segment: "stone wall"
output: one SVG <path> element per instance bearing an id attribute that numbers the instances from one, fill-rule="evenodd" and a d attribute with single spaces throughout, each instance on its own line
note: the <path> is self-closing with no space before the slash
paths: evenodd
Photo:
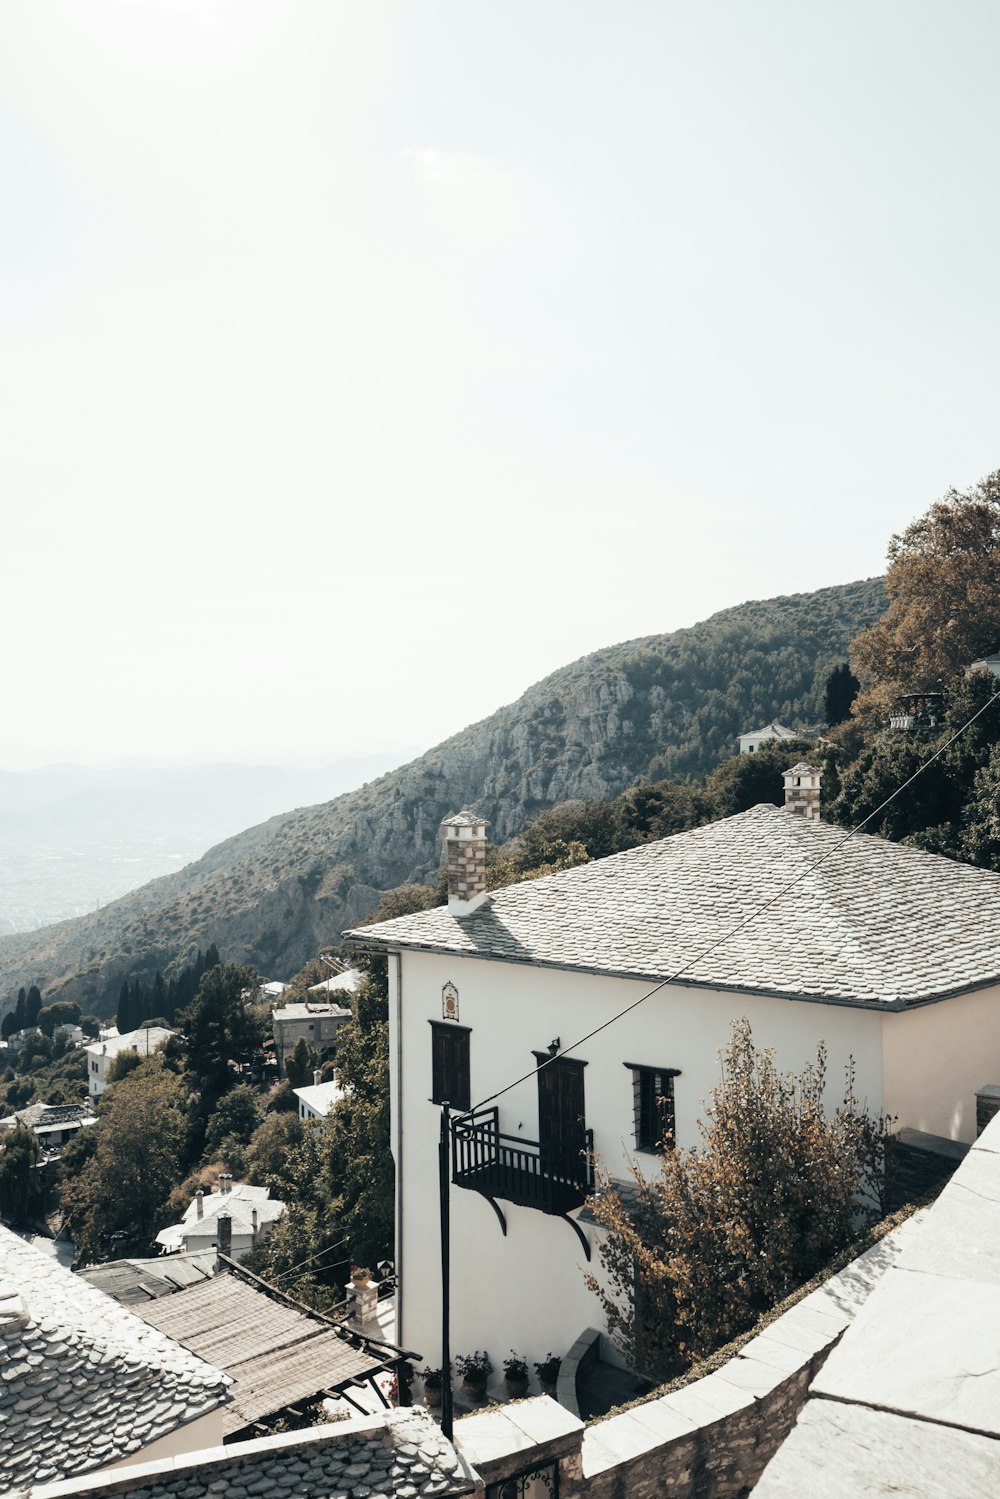
<path id="1" fill-rule="evenodd" d="M 678 1390 L 641 1403 L 589 1426 L 542 1396 L 458 1421 L 454 1434 L 459 1451 L 488 1483 L 513 1475 L 529 1456 L 523 1434 L 530 1431 L 537 1442 L 549 1437 L 548 1455 L 559 1462 L 561 1499 L 743 1499 L 792 1428 L 810 1384 L 886 1269 L 890 1268 L 920 1215 L 915 1216 L 769 1325 L 720 1369 Z"/>
<path id="2" fill-rule="evenodd" d="M 895 1152 L 895 1177 L 892 1195 L 894 1207 L 918 1199 L 933 1190 L 942 1188 L 967 1154 L 969 1147 L 963 1143 L 905 1127 L 898 1134 Z"/>

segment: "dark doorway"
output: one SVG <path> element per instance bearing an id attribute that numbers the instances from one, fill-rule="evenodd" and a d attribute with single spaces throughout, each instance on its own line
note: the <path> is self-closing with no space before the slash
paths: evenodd
<path id="1" fill-rule="evenodd" d="M 539 1063 L 538 1091 L 540 1164 L 543 1174 L 572 1182 L 584 1182 L 587 1178 L 587 1167 L 584 1154 L 587 1149 L 584 1094 L 584 1062 L 563 1058 L 552 1061 L 547 1053 L 535 1053 Z"/>

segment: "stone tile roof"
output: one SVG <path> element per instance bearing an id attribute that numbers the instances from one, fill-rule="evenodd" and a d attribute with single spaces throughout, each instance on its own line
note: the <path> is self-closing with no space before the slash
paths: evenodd
<path id="1" fill-rule="evenodd" d="M 103 1056 L 114 1057 L 123 1051 L 135 1050 L 145 1055 L 154 1052 L 160 1044 L 176 1033 L 171 1030 L 157 1026 L 148 1026 L 125 1033 L 105 1034 L 101 1040 L 92 1043 L 85 1048 L 86 1052 L 97 1057 Z"/>
<path id="2" fill-rule="evenodd" d="M 85 1280 L 124 1305 L 144 1304 L 153 1299 L 212 1278 L 216 1272 L 217 1255 L 214 1249 L 157 1256 L 153 1259 L 127 1259 L 91 1266 L 76 1272 Z"/>
<path id="3" fill-rule="evenodd" d="M 309 1107 L 325 1117 L 329 1114 L 333 1107 L 344 1095 L 344 1089 L 339 1082 L 333 1080 L 325 1083 L 315 1084 L 293 1089 L 294 1095 Z"/>
<path id="4" fill-rule="evenodd" d="M 1000 982 L 1000 875 L 860 833 L 845 841 L 844 829 L 802 818 L 766 804 L 743 813 L 579 867 L 497 891 L 471 915 L 459 918 L 443 907 L 350 931 L 344 935 L 360 947 L 400 948 L 663 981 L 683 969 L 678 984 L 800 998 L 897 1008 Z M 775 902 L 766 913 L 740 927 L 769 900 Z"/>
<path id="5" fill-rule="evenodd" d="M 28 1484 L 84 1472 L 121 1460 L 185 1424 L 207 1414 L 226 1401 L 229 1378 L 7 1230 L 0 1227 L 0 1494 Z"/>
<path id="6" fill-rule="evenodd" d="M 31 1499 L 103 1499 L 124 1493 L 147 1499 L 243 1499 L 247 1496 L 266 1495 L 268 1499 L 450 1499 L 476 1492 L 476 1474 L 455 1451 L 425 1410 L 412 1408 L 320 1427 L 207 1450 L 198 1454 L 137 1466 L 124 1473 L 101 1475 L 81 1482 L 48 1484 L 31 1490 Z"/>
<path id="7" fill-rule="evenodd" d="M 202 1210 L 199 1216 L 197 1196 L 187 1207 L 180 1223 L 171 1225 L 159 1231 L 155 1240 L 170 1250 L 190 1239 L 213 1238 L 218 1234 L 217 1218 L 224 1213 L 230 1215 L 233 1234 L 249 1234 L 253 1232 L 253 1215 L 256 1210 L 258 1229 L 275 1222 L 285 1213 L 286 1204 L 280 1200 L 270 1198 L 268 1188 L 255 1187 L 245 1183 L 235 1183 L 225 1192 L 210 1193 L 201 1199 Z"/>

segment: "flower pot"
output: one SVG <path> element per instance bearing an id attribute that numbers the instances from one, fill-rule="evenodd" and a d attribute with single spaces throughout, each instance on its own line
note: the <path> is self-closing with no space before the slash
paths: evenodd
<path id="1" fill-rule="evenodd" d="M 439 1383 L 431 1383 L 425 1380 L 424 1387 L 424 1401 L 426 1406 L 430 1408 L 440 1408 L 442 1400 L 442 1385 Z"/>
<path id="2" fill-rule="evenodd" d="M 474 1380 L 466 1376 L 463 1381 L 463 1390 L 471 1401 L 479 1403 L 485 1399 L 487 1381 L 485 1377 L 480 1380 Z"/>
<path id="3" fill-rule="evenodd" d="M 505 1376 L 504 1383 L 508 1398 L 512 1400 L 524 1398 L 527 1394 L 529 1386 L 529 1382 L 527 1377 L 518 1379 Z"/>
<path id="4" fill-rule="evenodd" d="M 556 1399 L 557 1389 L 557 1381 L 553 1381 L 541 1379 L 539 1380 L 541 1393 Z"/>

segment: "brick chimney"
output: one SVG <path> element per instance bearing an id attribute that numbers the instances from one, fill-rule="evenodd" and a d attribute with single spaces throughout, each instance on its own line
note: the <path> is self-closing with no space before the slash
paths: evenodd
<path id="1" fill-rule="evenodd" d="M 469 915 L 488 900 L 486 885 L 486 820 L 471 812 L 464 811 L 444 820 L 441 825 L 444 834 L 445 844 L 449 912 L 458 917 Z"/>
<path id="2" fill-rule="evenodd" d="M 784 772 L 785 809 L 808 820 L 820 820 L 821 814 L 820 808 L 822 771 L 803 762 L 800 762 Z"/>
<path id="3" fill-rule="evenodd" d="M 217 1218 L 218 1242 L 217 1246 L 219 1253 L 231 1258 L 232 1254 L 232 1219 L 229 1213 L 220 1213 Z"/>

